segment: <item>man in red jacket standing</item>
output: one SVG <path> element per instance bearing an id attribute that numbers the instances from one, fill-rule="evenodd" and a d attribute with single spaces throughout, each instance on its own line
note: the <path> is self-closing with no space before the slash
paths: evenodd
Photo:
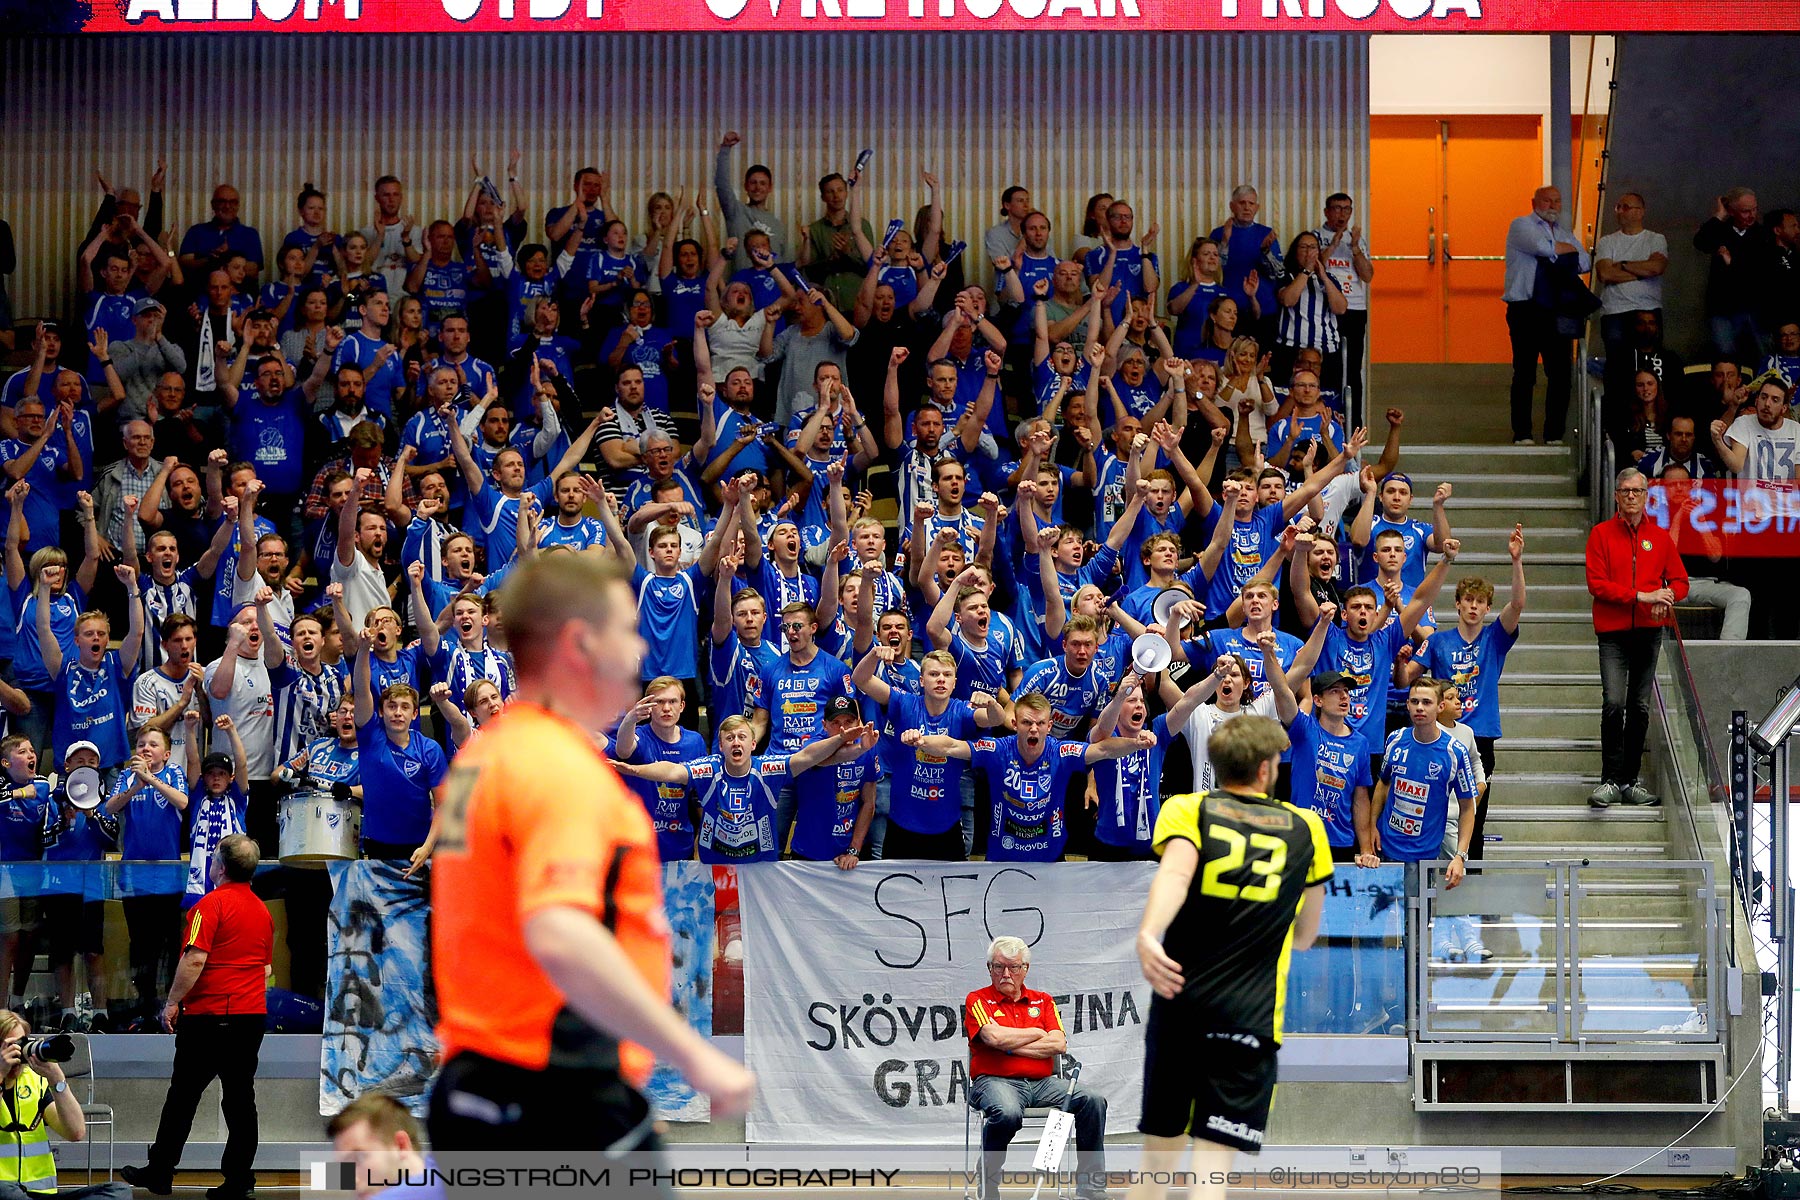
<path id="1" fill-rule="evenodd" d="M 1662 527 L 1644 518 L 1649 483 L 1643 473 L 1629 467 L 1617 474 L 1615 486 L 1616 516 L 1591 530 L 1586 545 L 1586 575 L 1597 636 L 1603 691 L 1602 724 L 1602 781 L 1589 797 L 1589 805 L 1603 809 L 1612 804 L 1653 805 L 1661 801 L 1637 780 L 1649 721 L 1650 690 L 1664 627 L 1673 623 L 1673 605 L 1688 594 L 1688 575 L 1670 536 Z"/>

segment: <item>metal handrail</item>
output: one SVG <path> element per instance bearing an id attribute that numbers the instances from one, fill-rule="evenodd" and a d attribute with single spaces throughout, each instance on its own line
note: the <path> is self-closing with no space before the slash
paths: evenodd
<path id="1" fill-rule="evenodd" d="M 1610 518 L 1613 511 L 1613 492 L 1610 481 L 1616 467 L 1613 450 L 1605 434 L 1603 418 L 1603 387 L 1597 387 L 1587 368 L 1599 324 L 1598 320 L 1588 322 L 1577 348 L 1576 376 L 1579 388 L 1578 425 L 1576 432 L 1582 460 L 1587 472 L 1590 522 L 1597 524 Z M 1611 158 L 1610 149 L 1614 122 L 1606 121 L 1606 136 L 1596 188 L 1597 206 L 1603 207 Z M 1617 39 L 1612 54 L 1612 77 L 1608 82 L 1608 95 L 1616 98 L 1619 61 L 1625 39 Z M 1589 251 L 1591 262 L 1596 256 L 1602 221 L 1597 211 L 1590 226 Z"/>

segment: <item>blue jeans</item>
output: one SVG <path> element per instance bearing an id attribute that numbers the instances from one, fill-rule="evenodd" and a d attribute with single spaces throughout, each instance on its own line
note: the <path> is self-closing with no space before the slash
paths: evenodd
<path id="1" fill-rule="evenodd" d="M 1737 362 L 1749 365 L 1753 370 L 1766 352 L 1766 340 L 1754 312 L 1735 313 L 1708 317 L 1708 323 L 1713 349 L 1718 355 L 1731 356 Z"/>
<path id="2" fill-rule="evenodd" d="M 1656 661 L 1664 630 L 1659 627 L 1598 634 L 1599 664 L 1603 690 L 1601 729 L 1602 780 L 1624 786 L 1637 782 L 1648 728 Z"/>
<path id="3" fill-rule="evenodd" d="M 1069 1094 L 1069 1082 L 1059 1078 L 1025 1079 L 987 1075 L 975 1077 L 970 1084 L 970 1105 L 981 1113 L 983 1197 L 991 1200 L 999 1196 L 999 1186 L 1007 1149 L 1018 1132 L 1027 1107 L 1061 1108 Z M 1104 1139 L 1107 1103 L 1102 1095 L 1077 1087 L 1069 1108 L 1074 1116 L 1079 1196 L 1104 1195 Z"/>
<path id="4" fill-rule="evenodd" d="M 864 849 L 863 858 L 870 860 L 880 859 L 883 855 L 882 849 L 885 839 L 891 800 L 891 777 L 884 775 L 876 784 L 876 806 Z"/>

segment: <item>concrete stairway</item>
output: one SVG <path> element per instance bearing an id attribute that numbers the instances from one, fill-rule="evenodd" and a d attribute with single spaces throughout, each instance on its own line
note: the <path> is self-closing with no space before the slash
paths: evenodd
<path id="1" fill-rule="evenodd" d="M 1430 494 L 1439 481 L 1456 485 L 1448 512 L 1462 551 L 1451 580 L 1480 573 L 1497 587 L 1496 611 L 1506 600 L 1510 568 L 1505 543 L 1515 521 L 1525 523 L 1528 607 L 1500 684 L 1503 730 L 1491 779 L 1485 851 L 1488 862 L 1601 859 L 1653 861 L 1672 857 L 1663 808 L 1590 809 L 1586 801 L 1600 774 L 1598 658 L 1585 582 L 1586 502 L 1576 495 L 1570 451 L 1546 447 L 1419 445 L 1403 448 L 1402 466 L 1416 485 L 1415 517 L 1429 520 Z M 1639 1007 L 1622 1019 L 1645 1029 L 1684 1020 L 1690 997 L 1704 992 L 1693 963 L 1698 915 L 1678 882 L 1595 872 L 1577 931 L 1589 1005 Z M 1554 953 L 1553 918 L 1514 913 L 1479 917 L 1482 938 L 1496 957 L 1487 963 L 1433 962 L 1433 996 L 1460 1009 L 1442 1024 L 1475 1032 L 1536 1027 L 1546 962 Z M 1453 621 L 1451 585 L 1439 603 L 1440 619 Z M 1646 979 L 1655 979 L 1662 1002 L 1643 1003 Z"/>

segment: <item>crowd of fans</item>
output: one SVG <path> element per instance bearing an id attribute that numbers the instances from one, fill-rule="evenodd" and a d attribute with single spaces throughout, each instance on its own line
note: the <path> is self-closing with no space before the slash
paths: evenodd
<path id="1" fill-rule="evenodd" d="M 1795 558 L 1769 537 L 1792 525 L 1800 467 L 1800 424 L 1791 417 L 1794 388 L 1800 380 L 1800 216 L 1788 208 L 1763 213 L 1753 190 L 1738 186 L 1718 197 L 1712 216 L 1693 234 L 1692 249 L 1708 257 L 1704 302 L 1710 364 L 1689 366 L 1665 344 L 1661 280 L 1669 258 L 1668 239 L 1646 227 L 1646 200 L 1637 193 L 1623 193 L 1614 206 L 1617 228 L 1598 239 L 1592 270 L 1604 352 L 1604 425 L 1618 468 L 1634 466 L 1663 487 L 1669 513 L 1695 506 L 1694 481 L 1731 487 L 1731 497 L 1716 493 L 1706 509 L 1715 515 L 1708 528 L 1734 525 L 1739 511 L 1752 535 L 1730 539 L 1685 531 L 1677 544 L 1693 585 L 1688 599 L 1723 609 L 1722 638 L 1791 639 L 1800 635 L 1800 617 L 1785 597 Z"/>
<path id="2" fill-rule="evenodd" d="M 1228 217 L 1166 267 L 1126 198 L 1092 196 L 1080 231 L 1056 230 L 1023 185 L 1006 188 L 979 243 L 993 286 L 965 284 L 966 243 L 944 227 L 939 178 L 923 173 L 912 220 L 867 210 L 869 164 L 819 180 L 816 216 L 771 211 L 774 177 L 724 135 L 710 190 L 651 194 L 640 223 L 613 203 L 607 173 L 583 167 L 549 211 L 533 210 L 514 156 L 501 183 L 477 166 L 457 219 L 417 220 L 396 177 L 375 181 L 373 225 L 341 230 L 319 189 L 304 184 L 279 241 L 239 222 L 237 190 L 215 187 L 209 220 L 164 230 L 159 168 L 148 195 L 109 187 L 78 257 L 79 318 L 20 328 L 25 364 L 0 390 L 7 589 L 0 593 L 0 698 L 11 723 L 0 757 L 14 791 L 0 818 L 4 860 L 187 862 L 185 886 L 121 874 L 131 947 L 130 1020 L 153 1011 L 168 978 L 178 912 L 205 894 L 218 841 L 242 829 L 273 859 L 287 850 L 277 817 L 290 794 L 360 810 L 359 853 L 426 870 L 434 837 L 432 796 L 457 751 L 503 711 L 517 682 L 495 621 L 497 586 L 521 559 L 558 552 L 610 555 L 630 568 L 645 642 L 642 701 L 601 737 L 655 821 L 663 858 L 741 865 L 791 856 L 853 869 L 861 858 L 1147 859 L 1161 797 L 1213 784 L 1207 734 L 1244 711 L 1278 717 L 1294 741 L 1281 795 L 1321 811 L 1341 862 L 1480 858 L 1504 664 L 1525 606 L 1524 530 L 1513 531 L 1506 580 L 1452 574 L 1451 488 L 1401 472 L 1402 411 L 1387 408 L 1370 451 L 1361 378 L 1372 262 L 1349 195 L 1323 197 L 1320 223 L 1286 241 L 1260 220 L 1256 188 L 1235 188 Z M 1763 400 L 1723 357 L 1700 401 L 1659 409 L 1681 374 L 1649 303 L 1628 289 L 1661 250 L 1600 242 L 1609 372 L 1655 381 L 1612 430 L 1625 453 L 1662 478 L 1744 469 L 1740 406 Z M 47 946 L 70 1021 L 74 957 L 84 956 L 96 1000 L 107 996 L 99 892 L 46 873 L 42 895 L 9 902 L 1 970 L 16 1000 L 35 943 Z M 285 896 L 296 991 L 322 986 L 322 873 L 288 870 L 258 884 Z M 1789 246 L 1794 216 L 1766 228 L 1729 196 L 1718 236 Z M 1784 415 L 1800 326 L 1780 324 L 1771 358 Z M 100 772 L 105 803 L 80 809 L 62 781 L 82 765 Z M 1741 355 L 1760 326 L 1720 302 L 1717 324 Z M 1171 665 L 1140 673 L 1131 644 L 1160 634 Z M 1477 936 L 1446 926 L 1449 956 L 1488 957 Z M 1751 243 L 1725 240 L 1720 260 L 1734 271 Z M 1432 609 L 1450 581 L 1455 614 Z"/>

